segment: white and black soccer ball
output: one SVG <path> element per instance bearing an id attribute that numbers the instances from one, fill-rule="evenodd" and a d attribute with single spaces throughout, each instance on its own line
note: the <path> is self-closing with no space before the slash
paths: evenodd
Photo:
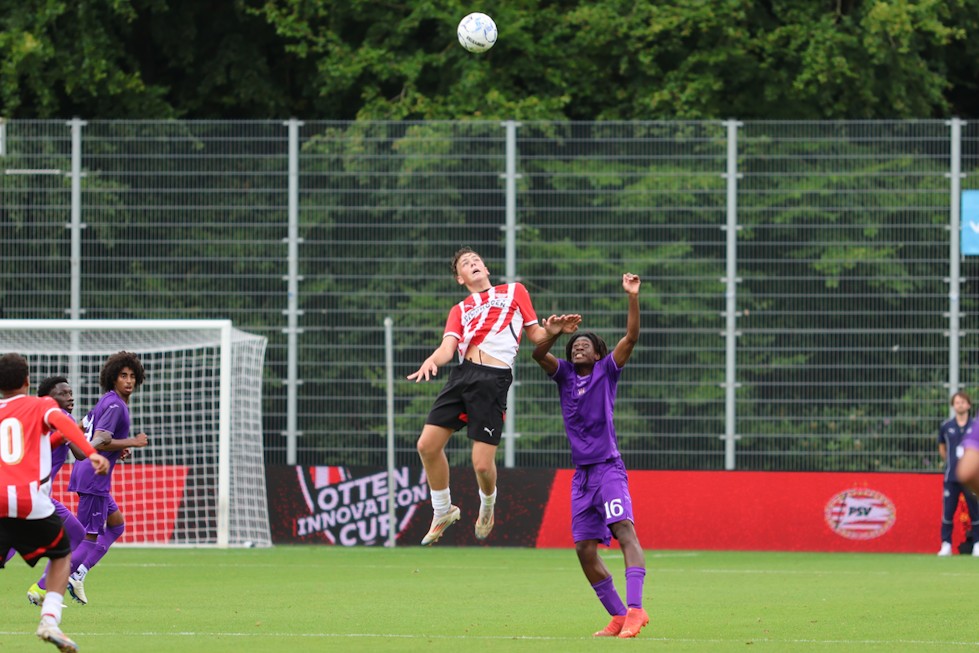
<path id="1" fill-rule="evenodd" d="M 457 29 L 457 36 L 460 43 L 466 50 L 475 53 L 487 52 L 496 42 L 498 37 L 498 29 L 492 18 L 483 13 L 475 12 L 467 15 L 460 22 Z"/>

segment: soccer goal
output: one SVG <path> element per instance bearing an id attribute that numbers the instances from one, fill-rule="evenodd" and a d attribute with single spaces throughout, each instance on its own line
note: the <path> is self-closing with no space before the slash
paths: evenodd
<path id="1" fill-rule="evenodd" d="M 0 353 L 15 352 L 24 355 L 30 363 L 32 389 L 46 376 L 65 375 L 74 389 L 74 417 L 79 423 L 100 398 L 99 375 L 107 356 L 125 349 L 138 355 L 145 369 L 145 382 L 129 399 L 133 433 L 146 432 L 149 446 L 133 450 L 131 458 L 116 465 L 111 491 L 126 519 L 126 532 L 118 542 L 145 545 L 188 545 L 192 546 L 271 545 L 264 467 L 262 428 L 262 372 L 267 339 L 235 329 L 230 320 L 0 320 Z M 54 482 L 53 495 L 74 510 L 78 498 L 66 490 L 71 468 L 67 463 Z"/>

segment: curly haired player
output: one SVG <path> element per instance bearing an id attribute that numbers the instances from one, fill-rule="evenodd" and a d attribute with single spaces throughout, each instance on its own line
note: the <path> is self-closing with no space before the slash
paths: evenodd
<path id="1" fill-rule="evenodd" d="M 141 362 L 135 353 L 121 351 L 108 357 L 100 373 L 100 386 L 105 392 L 96 405 L 83 421 L 89 440 L 96 449 L 104 452 L 109 462 L 109 475 L 96 476 L 87 461 L 80 461 L 73 466 L 68 488 L 80 496 L 76 515 L 85 528 L 86 536 L 72 554 L 72 570 L 68 586 L 71 597 L 85 605 L 88 601 L 84 586 L 86 575 L 104 556 L 111 545 L 125 531 L 125 523 L 122 513 L 110 493 L 112 472 L 117 461 L 124 457 L 129 449 L 148 446 L 147 436 L 144 432 L 130 438 L 130 416 L 128 405 L 131 396 L 144 380 L 144 370 Z"/>
<path id="2" fill-rule="evenodd" d="M 642 605 L 645 565 L 644 553 L 635 531 L 632 505 L 626 470 L 619 454 L 613 416 L 618 380 L 638 341 L 640 318 L 638 296 L 641 280 L 637 275 L 627 273 L 622 276 L 622 285 L 628 296 L 628 312 L 626 332 L 609 356 L 606 343 L 597 335 L 586 332 L 572 336 L 566 346 L 567 360 L 559 360 L 548 352 L 564 327 L 560 319 L 548 321 L 544 327 L 549 336 L 536 347 L 532 356 L 558 385 L 563 416 L 575 468 L 571 489 L 572 535 L 583 572 L 612 619 L 596 636 L 635 637 L 650 620 Z M 612 536 L 618 540 L 622 550 L 626 569 L 626 606 L 615 589 L 610 572 L 598 553 L 598 543 L 609 544 Z"/>

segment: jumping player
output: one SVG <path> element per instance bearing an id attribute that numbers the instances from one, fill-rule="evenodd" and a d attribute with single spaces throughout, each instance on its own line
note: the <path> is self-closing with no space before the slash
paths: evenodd
<path id="1" fill-rule="evenodd" d="M 483 540 L 490 534 L 495 522 L 494 514 L 497 495 L 495 455 L 502 436 L 508 390 L 512 382 L 512 372 L 522 332 L 526 331 L 532 342 L 537 343 L 547 336 L 540 326 L 528 292 L 522 283 L 492 285 L 486 265 L 476 252 L 467 247 L 456 251 L 450 267 L 458 283 L 466 288 L 471 295 L 450 309 L 441 345 L 407 378 L 416 382 L 429 380 L 458 353 L 460 364 L 451 371 L 447 382 L 433 404 L 417 444 L 430 488 L 434 515 L 430 529 L 421 542 L 424 546 L 436 542 L 448 527 L 460 518 L 460 509 L 452 504 L 449 486 L 449 465 L 444 449 L 452 433 L 466 425 L 469 439 L 473 440 L 472 461 L 477 480 L 481 505 L 474 529 L 476 539 Z"/>
<path id="2" fill-rule="evenodd" d="M 549 320 L 544 327 L 549 336 L 535 348 L 533 357 L 558 386 L 563 417 L 575 469 L 571 490 L 572 532 L 578 558 L 584 574 L 611 617 L 609 624 L 594 636 L 635 637 L 650 620 L 642 605 L 645 570 L 644 553 L 635 531 L 632 503 L 626 471 L 617 448 L 617 439 L 613 421 L 614 405 L 621 370 L 629 359 L 639 338 L 640 317 L 638 297 L 641 281 L 637 275 L 627 273 L 622 276 L 622 285 L 628 296 L 628 312 L 626 333 L 609 356 L 606 343 L 596 334 L 586 332 L 572 336 L 566 346 L 566 360 L 559 360 L 548 352 L 565 326 L 561 319 Z M 624 556 L 627 605 L 623 603 L 615 588 L 611 574 L 598 552 L 598 543 L 609 545 L 612 536 L 618 540 Z"/>
<path id="3" fill-rule="evenodd" d="M 32 568 L 44 556 L 51 561 L 47 581 L 47 590 L 41 609 L 41 619 L 36 633 L 38 637 L 57 646 L 64 653 L 77 652 L 77 645 L 61 631 L 62 603 L 68 579 L 70 549 L 68 539 L 51 499 L 51 458 L 50 431 L 55 428 L 83 452 L 95 474 L 105 475 L 110 467 L 108 461 L 97 453 L 71 418 L 64 414 L 52 397 L 29 397 L 29 367 L 25 358 L 19 354 L 8 353 L 0 357 L 0 488 L 7 500 L 0 502 L 0 551 L 6 551 L 12 546 Z M 0 569 L 5 565 L 0 558 Z"/>

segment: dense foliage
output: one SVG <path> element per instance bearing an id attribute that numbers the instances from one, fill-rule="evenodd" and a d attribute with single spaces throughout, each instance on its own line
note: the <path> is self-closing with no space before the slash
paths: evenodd
<path id="1" fill-rule="evenodd" d="M 713 118 L 773 119 L 920 118 L 973 115 L 979 106 L 976 91 L 979 41 L 965 38 L 979 27 L 979 0 L 876 1 L 698 0 L 692 2 L 637 0 L 532 0 L 481 7 L 496 18 L 501 35 L 497 46 L 484 55 L 471 55 L 456 44 L 455 25 L 473 7 L 458 0 L 410 0 L 401 4 L 366 0 L 235 0 L 96 0 L 88 2 L 0 0 L 0 116 L 11 118 L 190 118 L 419 119 L 498 118 L 571 120 Z"/>

